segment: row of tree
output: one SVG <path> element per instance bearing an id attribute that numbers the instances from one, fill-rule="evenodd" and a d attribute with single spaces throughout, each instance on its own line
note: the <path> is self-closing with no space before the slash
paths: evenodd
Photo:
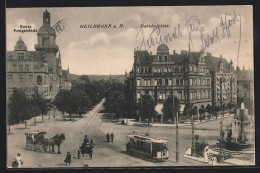
<path id="1" fill-rule="evenodd" d="M 133 104 L 128 98 L 127 94 L 118 90 L 109 93 L 106 99 L 104 106 L 107 112 L 115 113 L 117 120 L 120 116 L 122 118 L 126 118 L 132 117 L 128 115 L 135 115 L 136 118 L 146 119 L 149 123 L 156 113 L 155 109 L 156 103 L 154 99 L 150 95 L 146 94 L 142 95 L 137 104 Z M 229 103 L 227 105 L 217 106 L 213 106 L 208 104 L 205 108 L 203 104 L 199 109 L 197 106 L 190 107 L 192 108 L 185 107 L 182 115 L 188 119 L 192 117 L 196 118 L 199 114 L 200 120 L 204 120 L 207 112 L 209 119 L 213 114 L 217 119 L 217 114 L 221 111 L 223 111 L 223 117 L 224 115 L 224 111 L 228 110 L 230 112 L 237 105 Z M 179 114 L 180 109 L 179 100 L 174 96 L 174 107 L 173 104 L 173 96 L 169 96 L 163 106 L 162 110 L 165 120 L 172 119 L 173 123 L 176 116 L 177 110 Z M 137 117 L 135 111 L 137 109 Z"/>
<path id="2" fill-rule="evenodd" d="M 50 100 L 46 99 L 44 99 L 42 94 L 37 91 L 39 90 L 35 87 L 33 93 L 31 97 L 28 97 L 23 90 L 23 89 L 19 88 L 15 88 L 14 87 L 13 92 L 8 101 L 7 108 L 7 117 L 9 128 L 9 133 L 10 131 L 10 126 L 21 122 L 25 123 L 25 127 L 26 129 L 26 120 L 28 120 L 33 117 L 40 115 L 44 116 L 43 115 L 47 113 L 51 108 L 52 110 L 52 105 L 50 104 Z M 43 121 L 43 116 L 42 119 Z"/>
<path id="3" fill-rule="evenodd" d="M 86 93 L 82 90 L 73 88 L 70 90 L 60 90 L 57 94 L 53 102 L 53 106 L 54 104 L 58 110 L 64 114 L 65 112 L 69 114 L 70 120 L 71 120 L 73 112 L 74 113 L 80 116 L 85 113 L 90 109 L 92 104 L 90 99 Z"/>

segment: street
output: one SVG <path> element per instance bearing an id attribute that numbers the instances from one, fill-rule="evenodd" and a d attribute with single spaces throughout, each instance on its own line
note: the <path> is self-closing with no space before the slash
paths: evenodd
<path id="1" fill-rule="evenodd" d="M 25 168 L 50 167 L 121 167 L 168 166 L 208 166 L 205 164 L 184 158 L 183 155 L 188 147 L 191 147 L 191 126 L 179 127 L 179 150 L 180 148 L 179 163 L 175 162 L 176 153 L 175 146 L 175 140 L 176 136 L 175 127 L 150 127 L 146 126 L 142 127 L 120 125 L 113 122 L 102 122 L 102 113 L 98 112 L 102 107 L 104 100 L 103 100 L 81 118 L 76 121 L 63 121 L 61 115 L 57 115 L 54 119 L 52 116 L 50 120 L 45 116 L 45 123 L 38 123 L 37 126 L 29 125 L 25 130 L 23 124 L 16 125 L 11 128 L 11 133 L 7 137 L 7 162 L 9 168 L 17 153 L 21 152 Z M 164 139 L 169 141 L 170 158 L 167 162 L 159 163 L 151 162 L 127 155 L 126 150 L 126 135 L 134 131 L 139 134 L 144 134 L 149 130 L 150 136 L 154 137 Z M 25 147 L 26 142 L 24 132 L 32 132 L 37 130 L 47 132 L 44 138 L 51 138 L 57 133 L 65 133 L 65 140 L 61 145 L 61 154 L 56 154 L 44 153 L 26 150 Z M 195 125 L 195 135 L 198 134 L 202 140 L 204 140 L 210 144 L 215 144 L 219 135 L 219 124 L 220 120 L 217 120 Z M 88 138 L 94 140 L 95 146 L 92 161 L 87 154 L 79 159 L 77 159 L 77 149 L 83 141 L 84 135 L 88 135 Z M 66 166 L 64 162 L 67 152 L 70 152 L 72 156 L 72 162 L 70 166 Z M 115 134 L 114 142 L 107 143 L 105 135 L 112 132 Z M 228 125 L 232 119 L 231 117 L 224 120 L 224 127 Z M 57 145 L 54 151 L 57 153 Z"/>

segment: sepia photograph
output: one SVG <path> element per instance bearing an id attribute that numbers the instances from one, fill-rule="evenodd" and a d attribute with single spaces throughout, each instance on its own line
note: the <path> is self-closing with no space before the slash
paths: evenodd
<path id="1" fill-rule="evenodd" d="M 142 6 L 120 7 L 64 7 L 6 8 L 6 131 L 7 153 L 6 157 L 8 169 L 31 168 L 97 168 L 101 167 L 116 168 L 197 166 L 201 167 L 242 166 L 255 166 L 255 118 L 253 20 L 253 5 L 222 5 L 220 6 Z"/>

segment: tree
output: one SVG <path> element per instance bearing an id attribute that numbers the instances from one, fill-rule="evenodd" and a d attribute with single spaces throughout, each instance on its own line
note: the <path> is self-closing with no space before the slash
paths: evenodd
<path id="1" fill-rule="evenodd" d="M 150 119 L 154 116 L 155 112 L 155 102 L 151 96 L 147 94 L 144 94 L 139 101 L 140 101 L 139 112 L 140 116 L 144 118 L 142 119 L 148 119 L 148 124 L 149 126 Z"/>
<path id="2" fill-rule="evenodd" d="M 80 76 L 79 79 L 80 80 L 85 82 L 86 83 L 90 83 L 90 81 L 88 75 L 84 75 L 84 74 Z"/>
<path id="3" fill-rule="evenodd" d="M 50 100 L 46 99 L 43 97 L 43 93 L 40 93 L 38 90 L 38 88 L 34 88 L 34 93 L 32 95 L 31 103 L 34 108 L 34 114 L 35 116 L 42 115 L 42 123 L 44 120 L 43 115 L 48 113 L 49 109 L 48 103 L 49 105 Z"/>
<path id="4" fill-rule="evenodd" d="M 30 119 L 31 118 L 29 113 L 28 113 L 30 108 L 28 103 L 29 103 L 28 99 L 24 91 L 21 89 L 14 88 L 13 91 L 13 93 L 9 99 L 8 104 L 8 121 L 9 125 L 12 125 L 20 122 L 24 122 L 25 124 L 25 129 L 26 127 L 26 120 Z"/>
<path id="5" fill-rule="evenodd" d="M 175 98 L 174 96 L 174 108 L 173 105 L 173 97 L 171 94 L 167 99 L 165 103 L 163 105 L 162 111 L 165 117 L 165 118 L 170 119 L 172 119 L 173 121 L 174 124 L 174 117 L 176 116 L 177 109 L 179 113 L 179 101 L 176 96 Z"/>
<path id="6" fill-rule="evenodd" d="M 79 114 L 79 116 L 80 116 L 86 112 L 91 106 L 91 102 L 89 98 L 86 93 L 82 90 L 76 89 L 72 89 L 70 90 L 71 94 L 71 98 L 72 96 L 71 101 L 72 101 L 71 103 L 73 107 L 73 109 L 72 107 L 74 113 Z"/>
<path id="7" fill-rule="evenodd" d="M 71 115 L 73 111 L 73 106 L 71 102 L 73 101 L 73 99 L 70 91 L 68 90 L 60 90 L 55 97 L 54 101 L 53 102 L 57 109 L 63 113 L 63 115 L 65 111 L 66 112 L 69 114 L 70 118 L 71 121 Z"/>
<path id="8" fill-rule="evenodd" d="M 199 108 L 200 120 L 201 120 L 205 119 L 205 110 L 204 105 L 201 105 L 200 110 Z"/>
<path id="9" fill-rule="evenodd" d="M 113 92 L 109 93 L 104 104 L 104 106 L 107 112 L 114 113 L 115 113 L 115 115 L 118 122 L 119 117 L 123 117 L 122 116 L 124 113 L 125 99 L 123 93 L 119 91 L 111 91 Z"/>
<path id="10" fill-rule="evenodd" d="M 209 103 L 206 107 L 206 113 L 207 111 L 209 115 L 209 119 L 210 119 L 213 112 L 213 108 Z"/>

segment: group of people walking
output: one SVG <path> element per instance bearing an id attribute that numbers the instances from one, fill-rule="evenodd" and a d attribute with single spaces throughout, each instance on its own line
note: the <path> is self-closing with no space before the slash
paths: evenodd
<path id="1" fill-rule="evenodd" d="M 106 136 L 107 142 L 110 142 L 110 139 L 112 143 L 114 140 L 114 136 L 113 131 L 111 134 L 107 133 Z"/>

